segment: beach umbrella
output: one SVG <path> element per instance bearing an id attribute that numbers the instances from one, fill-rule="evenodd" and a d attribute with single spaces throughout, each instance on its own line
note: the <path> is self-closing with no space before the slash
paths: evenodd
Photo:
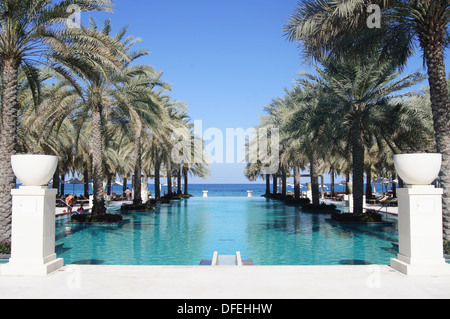
<path id="1" fill-rule="evenodd" d="M 348 183 L 344 180 L 345 181 L 341 181 L 338 185 L 339 186 L 346 186 L 347 184 Z"/>
<path id="2" fill-rule="evenodd" d="M 75 193 L 74 191 L 75 185 L 84 185 L 84 182 L 79 180 L 80 179 L 74 178 L 73 178 L 69 180 L 64 183 L 68 185 L 73 185 L 73 193 Z"/>
<path id="3" fill-rule="evenodd" d="M 377 183 L 385 186 L 386 187 L 385 191 L 386 189 L 386 193 L 387 191 L 387 185 L 391 183 L 391 181 L 389 179 L 385 178 L 381 178 L 379 179 L 374 181 L 374 183 Z"/>
<path id="4" fill-rule="evenodd" d="M 383 184 L 388 184 L 392 182 L 388 179 L 386 178 L 382 178 L 380 179 L 379 179 L 375 181 L 374 182 L 374 183 Z"/>

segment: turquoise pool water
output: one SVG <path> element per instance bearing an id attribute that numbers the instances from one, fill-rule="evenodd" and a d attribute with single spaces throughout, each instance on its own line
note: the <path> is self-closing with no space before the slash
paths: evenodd
<path id="1" fill-rule="evenodd" d="M 62 219 L 56 223 L 57 243 L 64 243 L 63 247 L 57 249 L 58 257 L 64 258 L 66 264 L 139 265 L 198 265 L 202 259 L 211 259 L 215 250 L 225 256 L 240 251 L 243 259 L 253 260 L 256 265 L 330 265 L 353 264 L 389 264 L 391 258 L 397 256 L 391 242 L 398 242 L 398 232 L 396 222 L 393 226 L 379 225 L 337 225 L 326 221 L 327 215 L 306 213 L 295 207 L 291 207 L 262 198 L 247 198 L 243 197 L 215 198 L 193 198 L 168 205 L 162 205 L 156 211 L 143 213 L 135 212 L 124 215 L 130 222 L 118 228 L 110 227 L 68 227 Z"/>

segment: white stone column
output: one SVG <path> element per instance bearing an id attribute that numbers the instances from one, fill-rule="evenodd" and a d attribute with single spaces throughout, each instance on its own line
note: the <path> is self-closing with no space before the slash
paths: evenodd
<path id="1" fill-rule="evenodd" d="M 312 193 L 312 183 L 306 183 L 308 190 L 306 192 L 306 197 L 310 200 L 311 204 L 313 202 Z"/>
<path id="2" fill-rule="evenodd" d="M 203 197 L 206 198 L 208 197 L 208 191 L 203 191 Z"/>
<path id="3" fill-rule="evenodd" d="M 248 192 L 248 196 L 250 199 L 253 195 L 253 191 L 247 191 Z"/>
<path id="4" fill-rule="evenodd" d="M 64 259 L 57 259 L 55 252 L 55 205 L 57 190 L 51 189 L 41 186 L 24 186 L 11 191 L 13 197 L 12 214 L 12 253 L 11 258 L 7 264 L 1 266 L 0 271 L 0 275 L 5 276 L 45 276 L 54 271 L 64 266 Z"/>
<path id="5" fill-rule="evenodd" d="M 399 236 L 399 253 L 397 258 L 391 260 L 391 267 L 407 275 L 426 276 L 431 276 L 450 275 L 450 265 L 447 265 L 443 256 L 443 231 L 442 198 L 443 190 L 430 185 L 412 185 L 405 188 L 397 190 L 399 201 L 399 214 L 398 218 Z"/>
<path id="6" fill-rule="evenodd" d="M 143 204 L 146 204 L 148 201 L 148 183 L 141 183 L 141 197 Z"/>
<path id="7" fill-rule="evenodd" d="M 346 212 L 351 213 L 353 212 L 353 205 L 354 203 L 353 198 L 353 194 L 348 194 L 350 195 L 344 195 L 344 199 L 346 210 Z"/>

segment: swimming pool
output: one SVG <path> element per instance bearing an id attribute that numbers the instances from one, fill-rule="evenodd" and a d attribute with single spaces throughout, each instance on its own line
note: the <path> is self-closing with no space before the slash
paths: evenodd
<path id="1" fill-rule="evenodd" d="M 298 208 L 262 198 L 246 198 L 242 197 L 218 198 L 209 198 L 194 198 L 159 206 L 157 210 L 152 212 L 133 212 L 124 215 L 130 222 L 120 227 L 74 226 L 67 226 L 64 220 L 57 221 L 57 243 L 65 244 L 56 251 L 59 258 L 64 258 L 66 264 L 137 265 L 198 265 L 202 259 L 211 259 L 215 250 L 222 255 L 231 255 L 240 250 L 243 259 L 253 260 L 255 265 L 329 265 L 352 264 L 389 264 L 391 258 L 397 256 L 391 242 L 398 242 L 397 225 L 336 225 L 325 220 L 330 216 L 303 212 Z"/>

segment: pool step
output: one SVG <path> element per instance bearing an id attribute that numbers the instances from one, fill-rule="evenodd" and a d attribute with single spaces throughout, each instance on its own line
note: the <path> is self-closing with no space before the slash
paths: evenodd
<path id="1" fill-rule="evenodd" d="M 200 265 L 217 266 L 247 266 L 254 265 L 253 261 L 249 260 L 242 261 L 240 252 L 236 252 L 236 254 L 234 255 L 219 255 L 217 251 L 215 251 L 212 260 L 202 260 L 200 264 Z"/>

